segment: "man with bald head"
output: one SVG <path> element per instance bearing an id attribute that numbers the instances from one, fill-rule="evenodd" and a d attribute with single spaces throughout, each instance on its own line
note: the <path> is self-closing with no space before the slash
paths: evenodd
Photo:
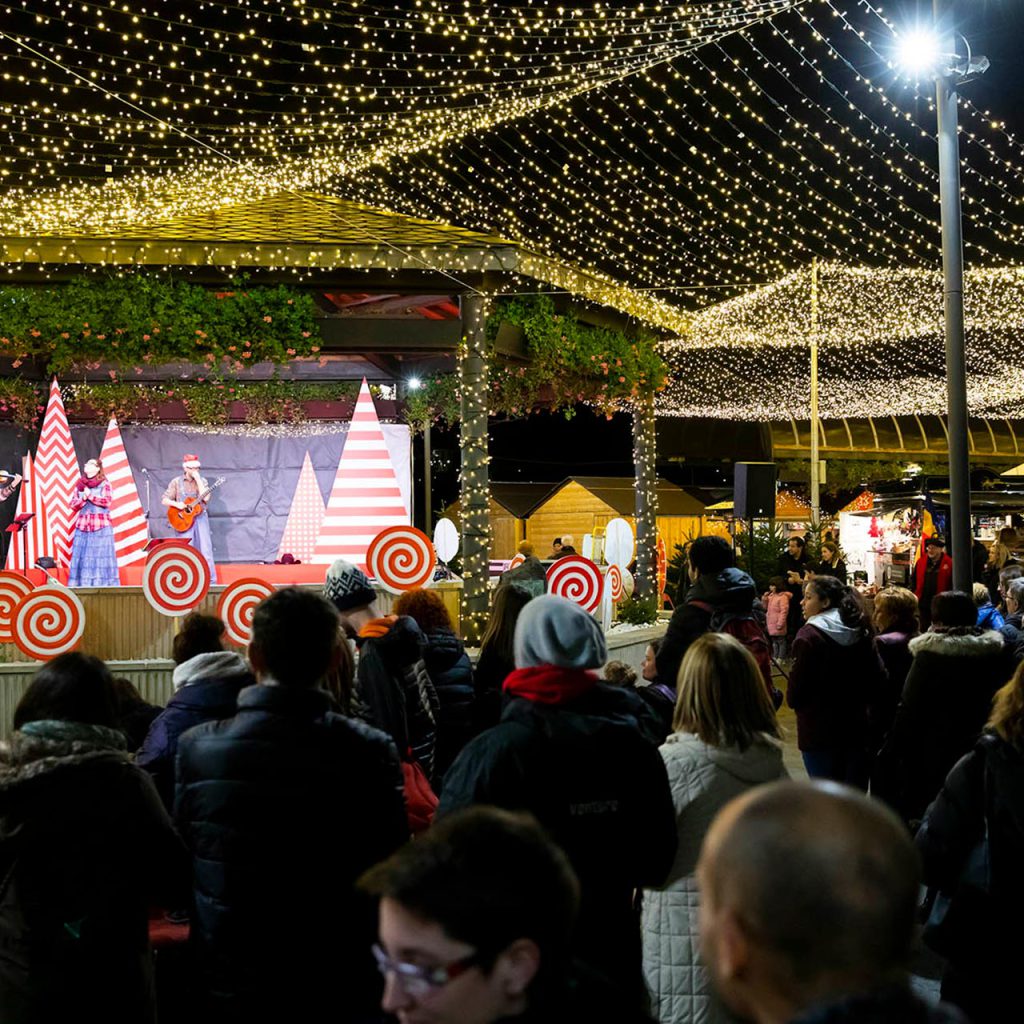
<path id="1" fill-rule="evenodd" d="M 756 1024 L 855 1024 L 954 1024 L 965 1019 L 951 1007 L 928 1007 L 910 992 L 908 966 L 915 929 L 920 869 L 916 852 L 901 822 L 882 805 L 845 786 L 821 781 L 813 783 L 782 782 L 757 788 L 727 805 L 715 820 L 704 841 L 697 871 L 700 894 L 700 929 L 703 954 L 720 995 L 733 1011 Z"/>

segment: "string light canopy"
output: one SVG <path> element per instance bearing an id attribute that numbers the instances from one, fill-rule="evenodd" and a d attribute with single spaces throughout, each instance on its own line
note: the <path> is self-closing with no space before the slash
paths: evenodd
<path id="1" fill-rule="evenodd" d="M 7 238 L 72 238 L 198 215 L 294 190 L 321 193 L 506 239 L 567 271 L 557 280 L 527 271 L 511 286 L 537 291 L 537 278 L 571 292 L 576 271 L 599 282 L 618 308 L 669 331 L 685 331 L 688 312 L 786 277 L 815 258 L 901 272 L 937 266 L 939 241 L 932 86 L 901 77 L 893 65 L 899 26 L 872 0 L 726 0 L 656 5 L 618 0 L 570 8 L 543 2 L 274 0 L 0 0 L 0 223 Z M 991 112 L 967 103 L 963 123 L 965 256 L 974 267 L 1024 263 L 1023 152 L 1007 110 Z"/>
<path id="2" fill-rule="evenodd" d="M 938 271 L 852 268 L 834 264 L 819 267 L 817 339 L 819 343 L 820 415 L 826 418 L 943 414 L 946 408 L 941 277 Z M 772 285 L 702 310 L 693 317 L 686 338 L 666 343 L 663 350 L 672 370 L 672 384 L 657 400 L 662 415 L 723 417 L 759 420 L 807 419 L 810 413 L 808 388 L 811 293 L 811 273 L 801 270 Z M 1015 355 L 1024 325 L 1024 268 L 970 269 L 965 279 L 965 323 L 967 335 L 968 404 L 972 415 L 1014 417 L 1024 415 L 1024 374 Z"/>

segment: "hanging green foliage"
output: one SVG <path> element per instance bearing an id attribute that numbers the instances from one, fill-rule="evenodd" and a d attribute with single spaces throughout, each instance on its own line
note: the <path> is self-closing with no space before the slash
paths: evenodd
<path id="1" fill-rule="evenodd" d="M 632 337 L 621 331 L 584 324 L 571 314 L 557 312 L 550 297 L 541 295 L 507 301 L 498 307 L 487 320 L 487 337 L 492 346 L 502 323 L 523 329 L 529 363 L 518 365 L 491 357 L 489 371 L 489 410 L 509 416 L 526 416 L 539 407 L 571 417 L 577 405 L 587 404 L 610 416 L 629 407 L 639 394 L 664 388 L 667 370 L 653 337 Z M 420 423 L 430 419 L 452 422 L 459 417 L 457 374 L 446 374 L 426 381 L 419 391 L 410 396 L 414 409 L 409 422 Z"/>
<path id="2" fill-rule="evenodd" d="M 112 375 L 138 367 L 179 361 L 206 366 L 210 372 L 229 374 L 260 362 L 285 363 L 293 358 L 313 355 L 321 349 L 312 294 L 283 285 L 250 287 L 237 280 L 229 290 L 215 291 L 164 275 L 133 273 L 116 276 L 83 275 L 59 286 L 0 286 L 0 355 L 12 357 L 15 370 L 27 360 L 36 360 L 51 374 L 98 367 L 102 363 L 113 366 Z"/>

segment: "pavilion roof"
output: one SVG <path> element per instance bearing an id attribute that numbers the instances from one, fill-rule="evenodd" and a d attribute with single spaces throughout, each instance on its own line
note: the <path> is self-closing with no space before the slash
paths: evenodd
<path id="1" fill-rule="evenodd" d="M 688 319 L 682 311 L 606 277 L 541 254 L 514 240 L 441 222 L 390 212 L 318 192 L 287 191 L 245 202 L 226 203 L 156 221 L 83 228 L 66 227 L 32 235 L 0 236 L 0 264 L 179 266 L 289 269 L 415 271 L 449 276 L 459 291 L 460 275 L 475 276 L 488 272 L 514 274 L 573 293 L 672 332 L 684 330 Z"/>

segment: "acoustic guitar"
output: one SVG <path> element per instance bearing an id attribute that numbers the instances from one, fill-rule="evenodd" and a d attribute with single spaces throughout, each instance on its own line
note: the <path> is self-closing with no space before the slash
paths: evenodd
<path id="1" fill-rule="evenodd" d="M 199 496 L 185 500 L 186 509 L 179 509 L 169 505 L 167 515 L 170 525 L 178 532 L 186 532 L 191 528 L 195 520 L 204 510 L 203 503 L 215 489 L 225 482 L 226 477 L 220 477 Z"/>

